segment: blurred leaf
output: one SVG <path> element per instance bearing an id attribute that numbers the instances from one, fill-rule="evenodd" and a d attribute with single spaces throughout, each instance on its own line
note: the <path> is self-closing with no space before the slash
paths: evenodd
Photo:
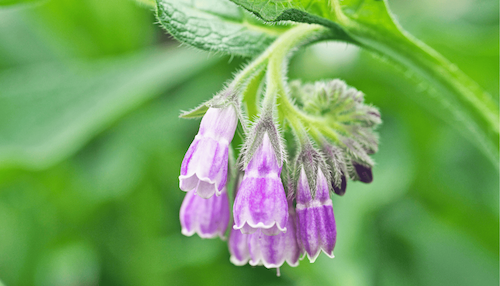
<path id="1" fill-rule="evenodd" d="M 157 181 L 169 189 L 174 189 L 177 185 L 179 164 L 182 160 L 182 156 L 199 126 L 199 120 L 183 120 L 178 118 L 179 110 L 196 104 L 207 99 L 221 88 L 222 84 L 237 64 L 237 60 L 231 65 L 222 65 L 211 68 L 209 73 L 201 73 L 191 78 L 188 84 L 182 85 L 168 93 L 147 103 L 124 117 L 117 124 L 94 139 L 75 155 L 71 160 L 78 175 L 72 185 L 83 196 L 95 203 L 112 200 L 127 195 L 141 184 L 143 179 L 147 176 L 146 182 Z M 175 198 L 180 198 L 184 193 L 176 193 Z M 178 208 L 174 203 L 173 207 Z"/>
<path id="2" fill-rule="evenodd" d="M 466 235 L 459 229 L 433 216 L 416 201 L 402 200 L 391 207 L 387 213 L 381 215 L 381 230 L 386 231 L 408 244 L 407 249 L 420 251 L 412 251 L 413 263 L 412 271 L 418 275 L 420 285 L 499 285 L 498 270 L 498 252 L 490 252 Z"/>
<path id="3" fill-rule="evenodd" d="M 0 113 L 2 117 L 0 121 L 0 166 L 4 167 L 12 165 L 29 168 L 44 168 L 66 157 L 77 150 L 96 134 L 103 130 L 122 115 L 163 91 L 180 83 L 214 62 L 207 59 L 205 54 L 181 49 L 152 51 L 129 56 L 87 63 L 76 62 L 69 66 L 54 63 L 14 68 L 0 72 Z"/>
<path id="4" fill-rule="evenodd" d="M 64 246 L 52 251 L 41 260 L 38 266 L 35 283 L 36 286 L 69 286 L 94 285 L 98 284 L 100 268 L 98 255 L 92 247 L 80 242 L 73 242 L 72 244 Z"/>
<path id="5" fill-rule="evenodd" d="M 32 30 L 36 31 L 38 35 L 54 49 L 59 57 L 68 58 L 82 57 L 93 58 L 129 52 L 143 48 L 154 43 L 157 29 L 152 23 L 155 16 L 149 11 L 140 7 L 132 0 L 87 0 L 83 1 L 63 0 L 50 0 L 43 4 L 23 12 L 20 16 L 27 18 Z"/>
<path id="6" fill-rule="evenodd" d="M 137 0 L 135 1 L 142 5 L 146 7 L 152 8 L 155 9 L 156 7 L 156 0 Z"/>
<path id="7" fill-rule="evenodd" d="M 182 42 L 204 50 L 219 52 L 244 56 L 253 56 L 260 53 L 275 40 L 278 35 L 284 31 L 287 27 L 271 26 L 267 26 L 236 5 L 226 0 L 199 1 L 181 0 L 158 0 L 158 18 L 160 22 L 172 36 Z"/>
<path id="8" fill-rule="evenodd" d="M 44 0 L 0 0 L 0 7 L 3 6 L 7 6 L 23 4 L 28 4 L 36 2 L 42 1 Z M 1 281 L 0 284 L 1 286 Z"/>

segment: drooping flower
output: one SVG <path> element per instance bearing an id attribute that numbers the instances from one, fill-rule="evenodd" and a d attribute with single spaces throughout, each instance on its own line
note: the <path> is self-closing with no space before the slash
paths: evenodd
<path id="1" fill-rule="evenodd" d="M 225 187 L 221 192 L 220 196 L 213 196 L 207 199 L 198 196 L 194 190 L 189 191 L 186 195 L 180 209 L 180 219 L 182 227 L 182 233 L 187 236 L 191 236 L 196 233 L 203 238 L 213 238 L 217 236 L 223 239 L 224 235 L 229 223 L 230 216 L 228 195 Z"/>
<path id="2" fill-rule="evenodd" d="M 244 234 L 238 229 L 232 228 L 229 238 L 228 245 L 231 256 L 230 257 L 230 261 L 237 266 L 241 266 L 246 264 L 250 258 L 250 255 L 248 247 L 248 234 Z"/>
<path id="3" fill-rule="evenodd" d="M 316 189 L 314 194 L 311 192 L 306 174 L 302 166 L 297 184 L 296 199 L 297 221 L 297 238 L 299 245 L 308 257 L 310 262 L 314 262 L 322 250 L 328 257 L 334 257 L 333 252 L 336 240 L 336 226 L 333 211 L 332 201 L 329 195 L 329 188 L 328 181 L 321 168 L 317 168 Z"/>
<path id="4" fill-rule="evenodd" d="M 298 261 L 301 253 L 297 243 L 295 227 L 295 211 L 290 200 L 288 206 L 289 212 L 289 216 L 287 224 L 287 229 L 286 233 L 280 233 L 274 236 L 270 236 L 266 235 L 260 230 L 248 235 L 248 249 L 251 260 L 250 258 L 249 264 L 253 266 L 259 265 L 263 265 L 267 268 L 280 268 L 285 261 L 290 265 L 294 267 L 298 265 Z"/>
<path id="5" fill-rule="evenodd" d="M 234 106 L 230 105 L 223 108 L 209 108 L 202 120 L 200 126 L 199 131 L 186 153 L 181 166 L 181 173 L 179 177 L 180 185 L 180 189 L 187 192 L 193 190 L 202 198 L 211 198 L 214 194 L 220 195 L 227 182 L 228 166 L 228 147 L 233 138 L 237 126 L 238 120 Z"/>
<path id="6" fill-rule="evenodd" d="M 286 226 L 288 218 L 287 202 L 283 185 L 280 176 L 282 168 L 282 164 L 277 158 L 270 140 L 267 130 L 263 136 L 259 146 L 255 151 L 245 170 L 245 174 L 236 196 L 233 209 L 234 221 L 235 222 L 234 229 L 242 230 L 242 233 L 252 233 L 259 229 L 266 235 L 276 235 L 287 230 Z"/>

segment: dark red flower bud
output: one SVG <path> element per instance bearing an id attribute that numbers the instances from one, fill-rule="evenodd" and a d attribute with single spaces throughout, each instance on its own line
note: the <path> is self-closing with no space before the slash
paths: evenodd
<path id="1" fill-rule="evenodd" d="M 342 172 L 341 178 L 341 182 L 340 186 L 336 186 L 333 180 L 332 181 L 332 186 L 334 191 L 337 195 L 342 196 L 345 194 L 346 190 L 347 180 L 344 174 Z"/>
<path id="2" fill-rule="evenodd" d="M 354 161 L 353 160 L 353 165 L 358 176 L 360 181 L 366 183 L 371 183 L 373 180 L 373 176 L 372 169 L 370 166 L 366 166 L 361 164 Z"/>

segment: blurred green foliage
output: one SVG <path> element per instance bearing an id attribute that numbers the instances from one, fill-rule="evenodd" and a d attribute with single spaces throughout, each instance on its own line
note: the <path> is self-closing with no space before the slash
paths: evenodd
<path id="1" fill-rule="evenodd" d="M 179 165 L 197 130 L 198 121 L 178 119 L 179 111 L 189 109 L 217 92 L 244 61 L 183 48 L 156 26 L 153 12 L 129 0 L 46 0 L 35 4 L 0 7 L 0 280 L 6 285 L 369 285 L 499 285 L 499 180 L 498 167 L 447 124 L 435 107 L 425 101 L 428 87 L 414 78 L 411 71 L 398 69 L 385 60 L 344 44 L 321 44 L 307 48 L 292 59 L 290 79 L 314 80 L 338 77 L 366 93 L 366 100 L 380 108 L 385 123 L 380 129 L 381 141 L 372 185 L 349 182 L 347 194 L 334 200 L 338 237 L 334 260 L 322 255 L 313 265 L 304 260 L 298 268 L 283 267 L 281 277 L 262 267 L 237 267 L 230 264 L 226 243 L 219 241 L 181 236 L 178 213 L 184 193 L 178 189 Z M 498 0 L 464 0 L 416 1 L 390 0 L 391 6 L 403 26 L 447 57 L 499 100 L 499 31 Z"/>

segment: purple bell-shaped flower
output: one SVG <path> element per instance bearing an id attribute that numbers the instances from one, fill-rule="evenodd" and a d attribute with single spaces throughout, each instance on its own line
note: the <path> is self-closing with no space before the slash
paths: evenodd
<path id="1" fill-rule="evenodd" d="M 300 249 L 297 243 L 295 227 L 295 211 L 290 201 L 288 205 L 289 211 L 289 216 L 287 224 L 287 229 L 286 233 L 280 233 L 274 236 L 270 236 L 266 235 L 260 230 L 248 235 L 248 250 L 251 258 L 249 264 L 253 266 L 259 265 L 263 265 L 267 268 L 278 268 L 282 266 L 285 261 L 291 266 L 296 267 L 301 254 Z"/>
<path id="2" fill-rule="evenodd" d="M 276 235 L 282 232 L 285 232 L 288 218 L 288 211 L 287 202 L 283 185 L 280 176 L 282 168 L 282 163 L 278 161 L 267 131 L 263 135 L 262 141 L 246 167 L 244 176 L 235 199 L 233 210 L 234 222 L 234 229 L 241 230 L 242 233 L 252 233 L 260 229 L 264 235 Z"/>
<path id="3" fill-rule="evenodd" d="M 191 236 L 196 233 L 203 238 L 213 238 L 218 236 L 224 240 L 224 235 L 229 223 L 230 216 L 228 195 L 224 187 L 221 192 L 220 196 L 212 196 L 211 198 L 205 199 L 197 195 L 194 190 L 189 191 L 186 195 L 180 209 L 180 219 L 182 227 L 182 233 L 187 236 Z"/>
<path id="4" fill-rule="evenodd" d="M 181 173 L 179 177 L 180 185 L 180 189 L 187 192 L 193 190 L 202 198 L 210 198 L 215 194 L 220 195 L 227 182 L 228 166 L 228 147 L 233 138 L 237 126 L 238 120 L 235 107 L 229 104 L 226 108 L 209 108 L 202 120 L 200 126 L 199 131 L 186 153 L 181 166 Z"/>
<path id="5" fill-rule="evenodd" d="M 334 258 L 333 252 L 336 240 L 336 226 L 333 211 L 332 201 L 329 195 L 329 183 L 320 167 L 317 170 L 316 189 L 313 197 L 304 168 L 302 166 L 297 184 L 296 202 L 297 220 L 297 239 L 301 248 L 307 255 L 311 263 L 314 262 L 322 250 L 327 256 Z"/>
<path id="6" fill-rule="evenodd" d="M 228 245 L 231 256 L 230 257 L 230 261 L 237 266 L 241 266 L 246 264 L 250 258 L 248 246 L 248 240 L 249 234 L 244 234 L 238 229 L 232 228 L 229 238 Z"/>

